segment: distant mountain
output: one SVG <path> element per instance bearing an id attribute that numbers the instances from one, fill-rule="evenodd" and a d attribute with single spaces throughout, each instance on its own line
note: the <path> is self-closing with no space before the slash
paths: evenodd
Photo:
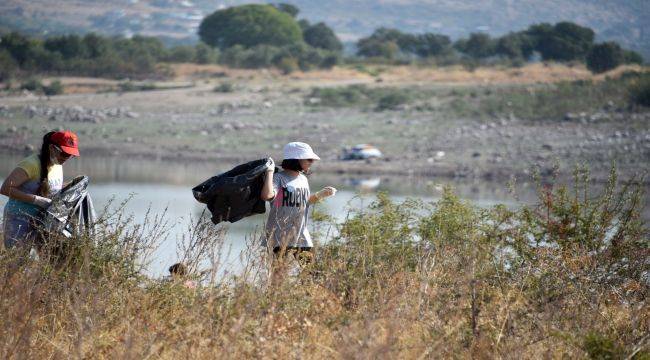
<path id="1" fill-rule="evenodd" d="M 330 25 L 344 41 L 350 41 L 369 34 L 379 26 L 394 27 L 407 32 L 434 32 L 448 35 L 454 39 L 479 31 L 495 35 L 523 29 L 533 23 L 548 22 L 553 23 L 566 20 L 590 27 L 596 31 L 598 41 L 607 40 L 617 41 L 625 47 L 641 52 L 646 59 L 650 59 L 650 0 L 281 0 L 265 2 L 288 2 L 301 8 L 300 18 L 305 18 L 313 22 L 323 21 Z M 117 0 L 108 2 L 97 0 L 3 0 L 0 4 L 0 29 L 22 27 L 31 32 L 59 32 L 70 29 L 129 35 L 139 33 L 176 38 L 195 37 L 196 29 L 202 17 L 220 8 L 252 2 L 244 0 Z"/>

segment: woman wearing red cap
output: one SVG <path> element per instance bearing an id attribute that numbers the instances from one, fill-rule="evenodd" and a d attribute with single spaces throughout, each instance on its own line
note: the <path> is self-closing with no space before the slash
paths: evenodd
<path id="1" fill-rule="evenodd" d="M 71 157 L 79 155 L 77 135 L 72 132 L 68 131 L 48 132 L 43 138 L 43 142 L 40 153 L 31 155 L 19 162 L 3 183 L 0 189 L 0 193 L 10 198 L 4 209 L 4 244 L 7 249 L 17 246 L 31 246 L 37 235 L 34 222 L 43 208 L 47 208 L 51 203 L 51 197 L 63 188 L 63 173 L 61 165 Z"/>

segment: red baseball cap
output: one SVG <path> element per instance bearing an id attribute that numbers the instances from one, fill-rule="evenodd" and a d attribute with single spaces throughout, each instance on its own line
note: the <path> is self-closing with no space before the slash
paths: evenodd
<path id="1" fill-rule="evenodd" d="M 74 132 L 68 131 L 58 131 L 51 135 L 50 142 L 58 146 L 67 154 L 74 156 L 79 156 L 80 154 L 78 148 L 78 140 L 77 136 Z"/>

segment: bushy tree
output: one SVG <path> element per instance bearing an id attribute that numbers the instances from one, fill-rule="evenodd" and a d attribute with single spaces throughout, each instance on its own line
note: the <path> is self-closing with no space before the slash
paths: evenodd
<path id="1" fill-rule="evenodd" d="M 196 52 L 196 47 L 187 45 L 180 45 L 174 47 L 170 49 L 166 61 L 178 63 L 187 62 L 194 62 L 196 58 L 197 50 Z"/>
<path id="2" fill-rule="evenodd" d="M 389 59 L 394 59 L 399 51 L 399 47 L 395 41 L 384 41 L 377 39 L 371 38 L 360 39 L 357 43 L 357 54 L 361 56 L 368 57 L 379 57 Z"/>
<path id="3" fill-rule="evenodd" d="M 430 33 L 426 33 L 415 36 L 412 40 L 407 37 L 402 37 L 402 42 L 411 42 L 411 51 L 421 57 L 425 57 L 438 56 L 444 54 L 450 50 L 451 41 L 448 36 Z"/>
<path id="4" fill-rule="evenodd" d="M 61 54 L 64 59 L 69 59 L 77 57 L 86 57 L 86 48 L 82 38 L 77 35 L 65 35 L 45 39 L 44 44 L 44 48 L 52 52 L 57 52 Z"/>
<path id="5" fill-rule="evenodd" d="M 8 51 L 18 64 L 20 67 L 29 59 L 34 47 L 33 41 L 21 34 L 16 32 L 12 32 L 4 35 L 0 38 L 0 48 Z"/>
<path id="6" fill-rule="evenodd" d="M 251 4 L 219 10 L 208 16 L 201 23 L 199 29 L 199 35 L 202 41 L 209 45 L 223 49 L 236 45 L 241 45 L 248 48 L 258 45 L 266 45 L 281 46 L 302 42 L 302 32 L 295 20 L 288 14 L 280 11 L 269 5 L 263 5 Z"/>
<path id="7" fill-rule="evenodd" d="M 496 45 L 494 40 L 487 34 L 483 33 L 472 33 L 468 39 L 461 39 L 455 43 L 455 47 L 457 50 L 473 58 L 485 58 L 495 54 Z"/>
<path id="8" fill-rule="evenodd" d="M 205 64 L 216 63 L 218 60 L 218 54 L 217 50 L 209 46 L 202 42 L 199 42 L 195 48 L 195 56 L 194 61 L 199 64 Z"/>
<path id="9" fill-rule="evenodd" d="M 400 51 L 409 51 L 413 48 L 414 42 L 414 36 L 412 35 L 403 33 L 397 29 L 381 27 L 375 30 L 369 37 L 361 38 L 357 43 L 357 54 L 366 57 L 380 57 L 390 59 L 395 58 Z"/>
<path id="10" fill-rule="evenodd" d="M 553 26 L 545 23 L 531 26 L 525 33 L 532 37 L 535 45 L 535 50 L 539 51 L 544 60 L 555 60 L 562 61 L 583 60 L 593 44 L 595 34 L 592 29 L 569 22 L 560 22 Z"/>
<path id="11" fill-rule="evenodd" d="M 640 65 L 644 63 L 644 60 L 642 55 L 634 51 L 630 50 L 624 50 L 624 60 L 626 64 L 636 64 Z"/>
<path id="12" fill-rule="evenodd" d="M 5 49 L 0 49 L 0 82 L 4 82 L 10 79 L 14 76 L 18 69 L 18 65 L 12 56 L 10 52 Z"/>
<path id="13" fill-rule="evenodd" d="M 296 18 L 296 17 L 300 11 L 299 8 L 291 4 L 285 3 L 277 3 L 271 5 L 280 11 L 288 14 L 294 18 Z"/>
<path id="14" fill-rule="evenodd" d="M 280 49 L 276 47 L 268 45 L 258 45 L 248 50 L 246 58 L 245 56 L 242 66 L 246 68 L 267 68 L 273 66 L 273 61 L 279 53 Z"/>
<path id="15" fill-rule="evenodd" d="M 510 33 L 503 36 L 498 39 L 496 45 L 496 54 L 512 59 L 528 59 L 533 54 L 534 48 L 534 43 L 530 36 L 524 33 Z"/>
<path id="16" fill-rule="evenodd" d="M 594 73 L 601 73 L 615 68 L 624 63 L 625 59 L 625 55 L 623 50 L 617 43 L 611 42 L 606 42 L 604 43 L 598 44 L 592 47 L 586 58 L 586 64 L 588 69 Z"/>
<path id="17" fill-rule="evenodd" d="M 306 29 L 303 29 L 303 35 L 304 41 L 312 47 L 324 49 L 332 51 L 340 51 L 344 48 L 332 29 L 328 27 L 325 23 L 321 22 L 313 25 L 308 25 Z"/>
<path id="18" fill-rule="evenodd" d="M 93 33 L 91 33 L 84 36 L 83 41 L 87 54 L 89 58 L 97 58 L 101 57 L 105 55 L 110 51 L 111 47 L 110 41 L 106 38 Z"/>

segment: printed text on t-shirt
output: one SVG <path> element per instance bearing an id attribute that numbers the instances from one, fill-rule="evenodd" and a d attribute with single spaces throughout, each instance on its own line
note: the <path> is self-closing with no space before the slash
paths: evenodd
<path id="1" fill-rule="evenodd" d="M 294 188 L 292 192 L 286 187 L 282 187 L 282 201 L 281 206 L 296 207 L 300 207 L 307 204 L 308 198 L 309 190 L 305 188 Z"/>

